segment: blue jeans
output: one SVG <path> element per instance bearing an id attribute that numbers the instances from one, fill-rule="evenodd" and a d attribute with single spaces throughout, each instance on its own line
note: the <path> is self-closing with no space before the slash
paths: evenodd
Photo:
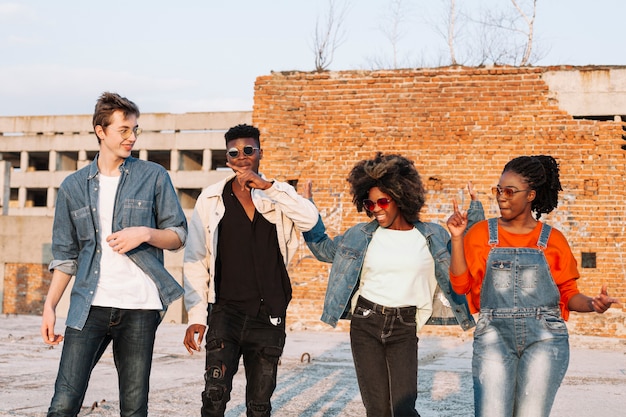
<path id="1" fill-rule="evenodd" d="M 538 313 L 530 313 L 525 317 L 520 317 L 520 313 L 516 313 L 516 319 L 502 313 L 493 316 L 481 312 L 474 337 L 472 366 L 474 383 L 475 413 L 476 417 L 548 417 L 557 391 L 566 373 L 569 361 L 569 347 L 567 330 L 558 310 L 551 313 L 548 309 Z"/>
<path id="2" fill-rule="evenodd" d="M 359 388 L 368 417 L 420 417 L 415 408 L 417 396 L 417 361 L 418 339 L 416 334 L 415 307 L 377 311 L 378 306 L 360 297 L 351 320 L 350 333 L 351 346 Z"/>
<path id="3" fill-rule="evenodd" d="M 246 388 L 246 408 L 248 417 L 269 417 L 271 412 L 271 404 L 270 400 L 276 386 L 278 362 L 283 351 L 286 336 L 284 318 L 280 318 L 280 322 L 276 326 L 270 322 L 270 318 L 262 305 L 260 313 L 256 316 L 248 316 L 227 306 L 213 305 L 209 318 L 209 327 L 206 337 L 206 358 L 205 389 L 202 394 L 201 417 L 223 417 L 232 388 L 232 380 L 238 369 L 240 359 L 242 355 L 247 383 Z"/>
<path id="4" fill-rule="evenodd" d="M 111 341 L 113 342 L 113 355 L 118 374 L 118 380 L 120 396 L 120 416 L 131 417 L 147 416 L 149 383 L 155 334 L 160 318 L 158 310 L 127 310 L 105 307 L 91 307 L 85 326 L 80 331 L 69 327 L 66 328 L 59 368 L 55 386 L 55 391 L 47 416 L 76 416 L 79 412 L 83 402 L 92 370 Z"/>

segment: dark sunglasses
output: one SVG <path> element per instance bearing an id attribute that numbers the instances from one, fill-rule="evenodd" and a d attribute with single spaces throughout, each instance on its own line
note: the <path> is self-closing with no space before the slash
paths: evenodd
<path id="1" fill-rule="evenodd" d="M 376 205 L 382 209 L 384 210 L 388 208 L 392 200 L 387 198 L 379 198 L 379 199 L 375 201 L 368 199 L 366 199 L 362 201 L 363 205 L 366 209 L 367 210 L 371 212 L 375 209 Z"/>
<path id="2" fill-rule="evenodd" d="M 252 145 L 247 145 L 243 147 L 242 152 L 243 150 L 243 155 L 248 156 L 252 156 L 259 148 L 251 146 Z M 237 158 L 239 155 L 240 150 L 234 147 L 227 150 L 227 155 L 231 157 L 232 158 Z"/>

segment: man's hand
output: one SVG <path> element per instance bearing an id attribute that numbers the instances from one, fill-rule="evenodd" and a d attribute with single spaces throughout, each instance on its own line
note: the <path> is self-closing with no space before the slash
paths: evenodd
<path id="1" fill-rule="evenodd" d="M 128 227 L 123 229 L 108 236 L 106 239 L 109 245 L 113 250 L 115 252 L 123 254 L 134 249 L 143 243 L 148 241 L 150 238 L 150 232 L 149 228 L 142 226 L 138 226 L 134 227 Z"/>
<path id="2" fill-rule="evenodd" d="M 63 335 L 57 334 L 54 333 L 54 329 L 56 320 L 56 315 L 54 309 L 44 306 L 44 309 L 42 317 L 42 322 L 40 330 L 41 335 L 44 342 L 49 345 L 57 345 L 64 340 Z"/>
<path id="3" fill-rule="evenodd" d="M 201 346 L 204 335 L 206 330 L 206 326 L 201 324 L 192 324 L 187 328 L 184 339 L 183 343 L 190 355 L 193 355 L 193 351 L 201 352 Z M 196 334 L 198 335 L 196 341 Z"/>
<path id="4" fill-rule="evenodd" d="M 264 180 L 259 174 L 250 169 L 242 169 L 231 164 L 228 162 L 225 164 L 234 171 L 236 175 L 236 179 L 242 190 L 246 189 L 248 190 L 253 189 L 257 189 L 266 190 L 272 186 L 272 182 Z"/>

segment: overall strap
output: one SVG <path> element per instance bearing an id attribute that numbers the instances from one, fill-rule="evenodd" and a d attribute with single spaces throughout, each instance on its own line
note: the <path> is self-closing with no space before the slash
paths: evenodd
<path id="1" fill-rule="evenodd" d="M 493 247 L 495 247 L 498 243 L 498 219 L 496 218 L 490 218 L 489 220 L 488 218 L 489 240 L 489 245 Z"/>
<path id="2" fill-rule="evenodd" d="M 542 228 L 537 244 L 538 247 L 543 250 L 543 249 L 547 248 L 547 243 L 552 229 L 553 228 L 545 223 L 542 223 Z"/>

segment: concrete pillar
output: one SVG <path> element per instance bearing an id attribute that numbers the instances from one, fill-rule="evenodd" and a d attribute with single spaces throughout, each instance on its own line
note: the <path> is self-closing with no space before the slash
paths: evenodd
<path id="1" fill-rule="evenodd" d="M 170 170 L 171 172 L 175 172 L 179 171 L 180 167 L 179 168 L 180 162 L 180 154 L 178 150 L 179 149 L 172 149 L 170 155 Z"/>
<path id="2" fill-rule="evenodd" d="M 56 191 L 55 187 L 48 187 L 47 190 L 47 195 L 46 208 L 51 209 L 55 207 L 56 197 Z"/>
<path id="3" fill-rule="evenodd" d="M 141 149 L 139 152 L 139 159 L 144 160 L 148 160 L 148 151 L 145 149 Z"/>
<path id="4" fill-rule="evenodd" d="M 48 169 L 51 173 L 57 171 L 57 155 L 58 157 L 57 151 L 53 150 L 52 149 L 49 153 L 49 162 Z"/>
<path id="5" fill-rule="evenodd" d="M 11 163 L 8 161 L 0 160 L 0 206 L 1 210 L 0 215 L 6 216 L 8 214 L 10 198 L 10 183 Z"/>
<path id="6" fill-rule="evenodd" d="M 29 163 L 29 153 L 26 151 L 22 151 L 20 154 L 20 168 L 22 172 L 27 172 Z"/>
<path id="7" fill-rule="evenodd" d="M 212 150 L 210 149 L 204 149 L 203 152 L 202 171 L 210 171 L 212 168 Z"/>
<path id="8" fill-rule="evenodd" d="M 77 169 L 80 169 L 89 164 L 90 161 L 87 160 L 87 154 L 86 150 L 79 150 L 78 153 Z"/>
<path id="9" fill-rule="evenodd" d="M 26 205 L 27 190 L 26 187 L 21 186 L 23 187 L 19 187 L 18 192 L 18 208 L 23 209 Z"/>

